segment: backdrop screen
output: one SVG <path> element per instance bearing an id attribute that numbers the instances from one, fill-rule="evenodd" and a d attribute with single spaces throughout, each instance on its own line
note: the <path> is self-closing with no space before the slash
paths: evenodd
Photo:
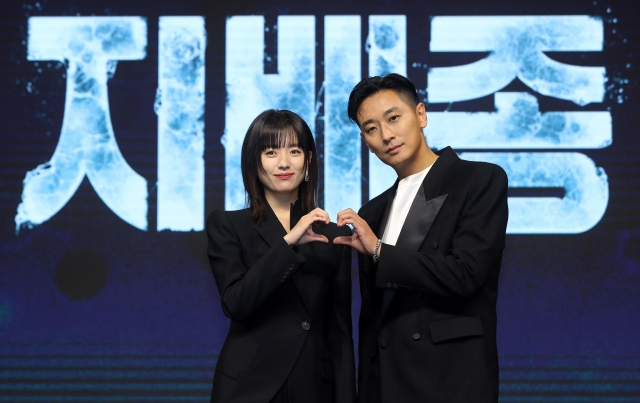
<path id="1" fill-rule="evenodd" d="M 291 109 L 308 121 L 316 139 L 320 172 L 320 202 L 333 218 L 345 207 L 358 208 L 393 184 L 396 174 L 369 153 L 346 114 L 347 96 L 360 78 L 397 72 L 413 80 L 428 110 L 427 143 L 436 150 L 450 145 L 463 159 L 494 162 L 509 174 L 509 219 L 498 301 L 501 402 L 640 402 L 640 159 L 638 70 L 640 34 L 638 6 L 623 0 L 520 1 L 460 0 L 445 2 L 406 0 L 384 1 L 149 1 L 99 0 L 88 2 L 42 0 L 38 2 L 3 2 L 0 34 L 0 402 L 55 401 L 207 402 L 216 360 L 228 329 L 206 255 L 205 217 L 212 209 L 241 209 L 246 201 L 239 164 L 241 143 L 251 120 L 266 108 Z M 356 280 L 353 293 L 354 325 L 361 305 Z"/>

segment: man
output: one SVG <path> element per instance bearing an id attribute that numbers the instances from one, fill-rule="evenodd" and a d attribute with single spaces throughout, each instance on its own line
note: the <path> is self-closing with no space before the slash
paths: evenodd
<path id="1" fill-rule="evenodd" d="M 348 109 L 350 119 L 358 124 L 362 138 L 371 152 L 397 172 L 398 179 L 392 187 L 363 206 L 357 214 L 351 208 L 340 212 L 337 220 L 339 227 L 350 223 L 354 228 L 354 235 L 337 238 L 334 243 L 350 245 L 358 250 L 362 303 L 359 346 L 359 403 L 404 402 L 408 403 L 429 402 L 498 402 L 498 362 L 496 342 L 496 303 L 500 268 L 508 215 L 506 173 L 496 165 L 461 160 L 449 147 L 434 153 L 428 146 L 421 130 L 427 125 L 425 106 L 420 102 L 413 84 L 402 76 L 391 74 L 384 77 L 373 77 L 362 80 L 351 92 Z"/>

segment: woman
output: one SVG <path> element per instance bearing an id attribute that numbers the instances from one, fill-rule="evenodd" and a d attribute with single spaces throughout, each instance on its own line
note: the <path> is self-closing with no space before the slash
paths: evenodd
<path id="1" fill-rule="evenodd" d="M 223 313 L 231 319 L 230 329 L 219 357 L 213 382 L 211 402 L 293 402 L 353 402 L 355 398 L 354 361 L 351 327 L 351 252 L 349 248 L 330 243 L 336 236 L 350 235 L 348 227 L 339 228 L 329 220 L 328 214 L 315 206 L 318 173 L 314 140 L 306 123 L 297 115 L 289 111 L 268 110 L 259 115 L 249 127 L 242 147 L 241 162 L 244 185 L 248 195 L 249 208 L 237 211 L 214 211 L 207 218 L 208 256 L 220 295 Z"/>

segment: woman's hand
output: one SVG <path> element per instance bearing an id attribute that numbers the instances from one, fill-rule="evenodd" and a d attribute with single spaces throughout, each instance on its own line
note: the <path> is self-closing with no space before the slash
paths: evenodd
<path id="1" fill-rule="evenodd" d="M 321 222 L 327 224 L 330 222 L 329 214 L 318 207 L 306 215 L 302 217 L 296 225 L 284 238 L 289 245 L 300 245 L 316 241 L 327 243 L 330 241 L 323 235 L 314 233 L 311 226 L 316 222 Z"/>

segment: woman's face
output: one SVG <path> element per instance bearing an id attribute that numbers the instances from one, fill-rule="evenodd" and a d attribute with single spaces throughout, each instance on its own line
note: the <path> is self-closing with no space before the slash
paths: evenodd
<path id="1" fill-rule="evenodd" d="M 292 198 L 297 198 L 297 190 L 305 176 L 305 156 L 302 148 L 297 146 L 288 144 L 280 148 L 268 148 L 263 151 L 261 155 L 261 161 L 263 170 L 258 169 L 258 175 L 259 179 L 264 186 L 265 194 L 268 197 L 270 193 L 274 195 L 291 195 Z"/>

